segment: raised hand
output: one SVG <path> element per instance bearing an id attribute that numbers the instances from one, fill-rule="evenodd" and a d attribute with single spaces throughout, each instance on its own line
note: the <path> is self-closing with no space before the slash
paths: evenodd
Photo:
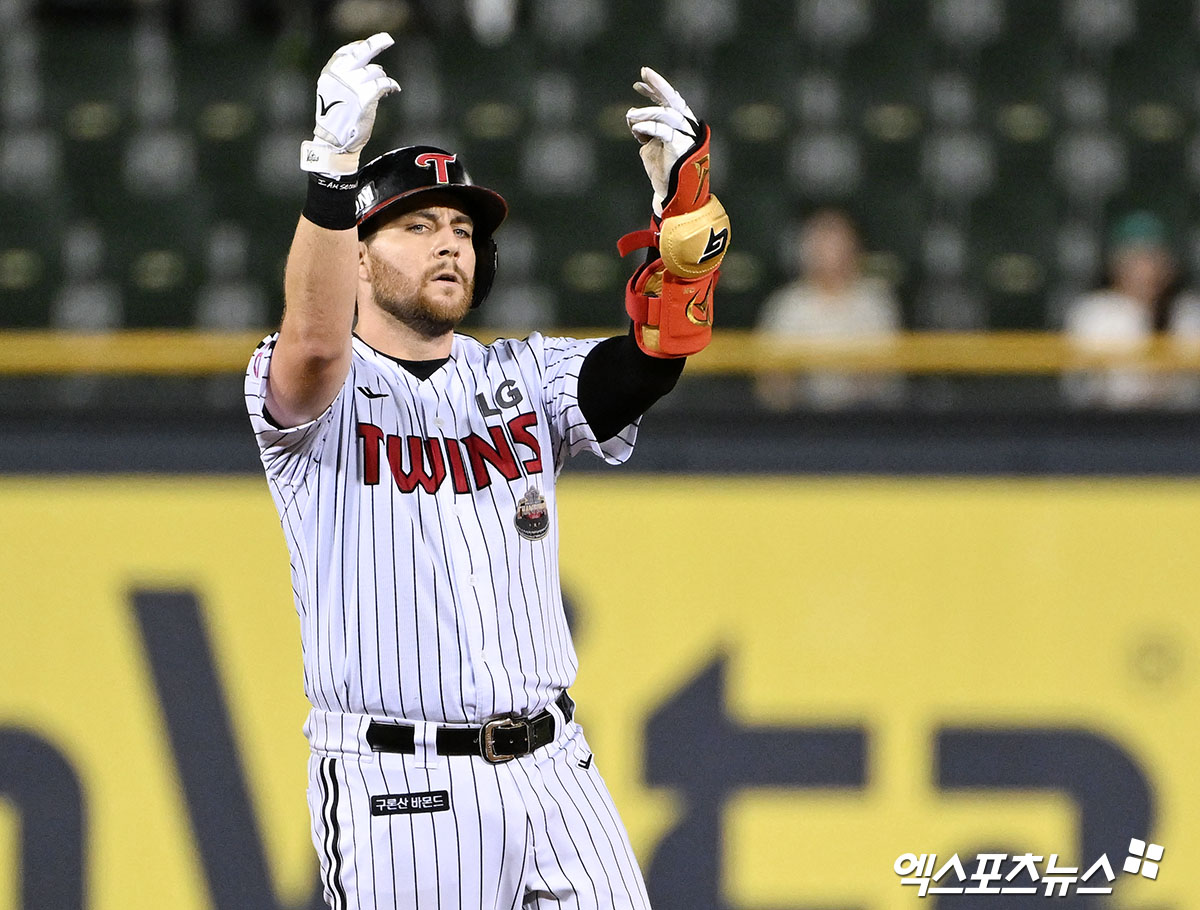
<path id="1" fill-rule="evenodd" d="M 652 107 L 630 108 L 626 115 L 627 122 L 634 136 L 641 144 L 639 152 L 653 189 L 653 211 L 661 217 L 671 172 L 675 164 L 695 144 L 700 133 L 700 123 L 687 103 L 665 78 L 649 67 L 642 67 L 641 80 L 634 84 L 634 90 L 655 103 Z"/>
<path id="2" fill-rule="evenodd" d="M 380 98 L 400 90 L 399 84 L 385 73 L 380 65 L 369 62 L 394 43 L 390 35 L 382 32 L 346 45 L 337 50 L 322 70 L 317 82 L 314 139 L 302 144 L 301 169 L 339 176 L 350 175 L 358 170 L 360 153 L 370 136 Z"/>

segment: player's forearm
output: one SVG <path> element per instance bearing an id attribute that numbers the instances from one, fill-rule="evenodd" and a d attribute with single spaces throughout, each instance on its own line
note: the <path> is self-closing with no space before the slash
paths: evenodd
<path id="1" fill-rule="evenodd" d="M 580 408 L 597 439 L 602 442 L 614 436 L 644 413 L 657 401 L 673 389 L 684 367 L 685 358 L 662 359 L 649 356 L 640 350 L 632 334 L 607 339 L 596 346 L 584 360 L 579 376 L 578 395 Z"/>
<path id="2" fill-rule="evenodd" d="M 301 216 L 296 230 L 285 271 L 285 312 L 273 358 L 268 388 L 267 409 L 280 426 L 294 426 L 320 415 L 336 396 L 349 368 L 356 285 L 357 231 L 323 229 Z"/>
<path id="3" fill-rule="evenodd" d="M 358 239 L 356 229 L 333 230 L 318 226 L 301 216 L 292 243 L 285 272 L 285 309 L 280 341 L 301 347 L 307 355 L 317 358 L 336 358 L 349 348 L 357 286 Z"/>

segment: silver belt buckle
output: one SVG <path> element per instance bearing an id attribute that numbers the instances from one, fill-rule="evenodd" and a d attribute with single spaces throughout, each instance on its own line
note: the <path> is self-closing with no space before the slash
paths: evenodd
<path id="1" fill-rule="evenodd" d="M 481 729 L 480 746 L 481 756 L 490 763 L 503 763 L 513 760 L 518 754 L 498 754 L 495 750 L 495 735 L 497 730 L 510 730 L 522 728 L 525 730 L 525 751 L 521 755 L 528 754 L 531 750 L 531 731 L 528 723 L 522 720 L 516 721 L 509 718 L 501 718 L 485 723 Z"/>

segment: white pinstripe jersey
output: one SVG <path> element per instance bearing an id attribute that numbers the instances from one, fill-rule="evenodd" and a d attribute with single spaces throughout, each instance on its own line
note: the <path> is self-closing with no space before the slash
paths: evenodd
<path id="1" fill-rule="evenodd" d="M 638 423 L 599 444 L 578 407 L 577 386 L 581 361 L 598 341 L 532 336 L 488 345 L 456 333 L 449 361 L 424 381 L 355 336 L 350 371 L 336 399 L 319 418 L 295 428 L 279 430 L 263 413 L 274 334 L 255 351 L 246 374 L 245 399 L 290 553 L 294 598 L 300 618 L 306 693 L 317 714 L 367 715 L 449 723 L 479 723 L 498 715 L 537 713 L 574 681 L 576 658 L 563 610 L 559 583 L 555 480 L 567 457 L 587 450 L 615 464 L 629 458 Z M 519 534 L 515 522 L 519 499 L 533 490 L 544 498 L 550 526 L 539 540 Z"/>

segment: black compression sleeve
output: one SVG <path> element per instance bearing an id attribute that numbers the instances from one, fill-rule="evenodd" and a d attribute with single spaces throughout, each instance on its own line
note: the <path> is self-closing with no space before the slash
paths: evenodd
<path id="1" fill-rule="evenodd" d="M 602 442 L 614 436 L 674 387 L 684 367 L 685 358 L 662 359 L 651 357 L 640 350 L 631 333 L 602 341 L 586 356 L 581 367 L 578 385 L 578 400 L 582 412 L 597 439 Z"/>

